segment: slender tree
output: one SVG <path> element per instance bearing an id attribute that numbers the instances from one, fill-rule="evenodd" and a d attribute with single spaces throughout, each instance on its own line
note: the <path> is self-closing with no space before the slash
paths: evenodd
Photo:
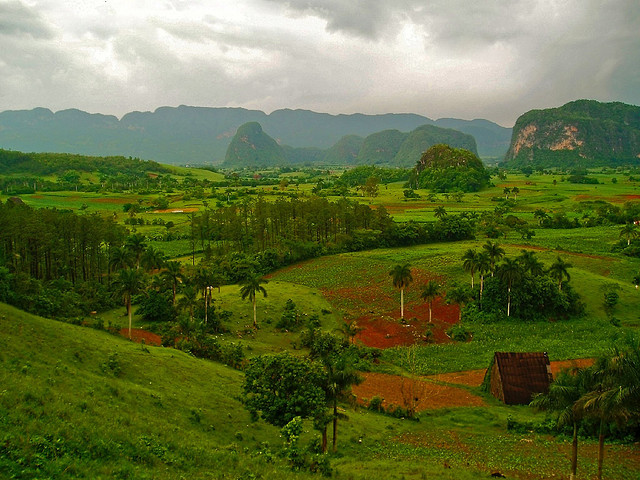
<path id="1" fill-rule="evenodd" d="M 584 415 L 583 409 L 579 407 L 578 402 L 594 385 L 594 377 L 592 369 L 576 368 L 562 371 L 551 385 L 547 393 L 535 395 L 530 405 L 539 409 L 552 411 L 557 417 L 557 426 L 571 425 L 573 430 L 570 480 L 575 480 L 577 472 L 578 437 L 578 426 Z"/>
<path id="2" fill-rule="evenodd" d="M 254 328 L 257 328 L 257 320 L 256 299 L 258 293 L 262 293 L 265 298 L 267 295 L 267 290 L 261 285 L 264 283 L 268 283 L 267 280 L 263 279 L 258 275 L 251 275 L 246 278 L 241 285 L 240 294 L 242 299 L 244 300 L 248 298 L 252 303 L 253 307 L 253 324 Z"/>
<path id="3" fill-rule="evenodd" d="M 491 242 L 489 239 L 483 246 L 484 251 L 488 255 L 490 263 L 490 269 L 491 275 L 493 278 L 495 271 L 495 266 L 497 262 L 505 255 L 504 249 L 496 242 Z"/>
<path id="4" fill-rule="evenodd" d="M 434 216 L 438 219 L 440 220 L 444 218 L 447 214 L 446 210 L 445 210 L 444 206 L 440 205 L 434 209 Z"/>
<path id="5" fill-rule="evenodd" d="M 462 256 L 464 270 L 470 273 L 471 277 L 471 288 L 474 288 L 474 277 L 478 267 L 478 252 L 472 249 L 468 249 Z"/>
<path id="6" fill-rule="evenodd" d="M 556 261 L 552 264 L 548 270 L 548 274 L 554 279 L 558 282 L 558 287 L 560 292 L 562 289 L 562 284 L 564 280 L 569 281 L 571 277 L 567 270 L 573 266 L 570 263 L 566 262 L 560 257 L 558 256 Z"/>
<path id="7" fill-rule="evenodd" d="M 401 295 L 401 318 L 404 318 L 404 289 L 409 286 L 413 279 L 411 273 L 411 269 L 409 264 L 400 265 L 398 264 L 388 273 L 392 278 L 393 286 L 400 289 Z"/>
<path id="8" fill-rule="evenodd" d="M 184 277 L 182 271 L 182 267 L 179 261 L 170 261 L 165 264 L 165 269 L 161 273 L 161 277 L 167 281 L 171 285 L 172 291 L 172 304 L 176 304 L 176 297 L 177 289 L 179 284 L 184 281 Z"/>
<path id="9" fill-rule="evenodd" d="M 482 303 L 482 296 L 484 288 L 484 280 L 485 276 L 490 270 L 491 265 L 490 264 L 490 260 L 487 252 L 479 252 L 477 258 L 477 269 L 479 274 L 480 280 L 480 286 L 479 299 Z"/>
<path id="10" fill-rule="evenodd" d="M 114 281 L 115 292 L 123 299 L 127 311 L 129 323 L 128 333 L 130 340 L 132 336 L 132 297 L 141 292 L 144 288 L 144 275 L 137 270 L 129 269 L 122 269 Z"/>
<path id="11" fill-rule="evenodd" d="M 620 232 L 620 238 L 624 237 L 627 241 L 627 245 L 630 245 L 631 240 L 637 238 L 639 234 L 637 225 L 633 223 L 626 223 Z"/>
<path id="12" fill-rule="evenodd" d="M 540 276 L 544 274 L 544 265 L 537 258 L 535 252 L 528 250 L 523 249 L 517 259 L 522 267 L 524 272 L 528 272 L 535 276 Z"/>
<path id="13" fill-rule="evenodd" d="M 140 268 L 141 258 L 147 247 L 145 242 L 146 238 L 143 234 L 136 233 L 129 236 L 126 240 L 125 244 L 125 248 L 130 251 L 133 256 L 135 260 L 136 269 Z"/>
<path id="14" fill-rule="evenodd" d="M 463 320 L 462 319 L 462 310 L 467 302 L 473 298 L 473 293 L 470 291 L 468 286 L 462 285 L 454 284 L 446 291 L 446 298 L 448 303 L 456 303 L 459 307 L 459 321 Z"/>
<path id="15" fill-rule="evenodd" d="M 434 300 L 436 299 L 440 292 L 440 286 L 437 281 L 433 280 L 429 280 L 422 288 L 420 294 L 420 298 L 428 303 L 429 311 L 429 322 L 432 323 L 432 305 Z"/>
<path id="16" fill-rule="evenodd" d="M 522 270 L 517 261 L 510 258 L 504 258 L 497 271 L 498 278 L 507 283 L 508 300 L 507 309 L 507 316 L 510 317 L 511 297 L 511 292 L 513 284 L 521 279 L 522 275 Z"/>

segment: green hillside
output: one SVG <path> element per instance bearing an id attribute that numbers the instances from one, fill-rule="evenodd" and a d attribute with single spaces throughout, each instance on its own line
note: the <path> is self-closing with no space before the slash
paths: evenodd
<path id="1" fill-rule="evenodd" d="M 249 122 L 239 127 L 227 150 L 224 164 L 227 166 L 237 167 L 252 166 L 269 166 L 282 165 L 287 163 L 285 153 L 275 140 L 265 133 L 259 123 L 255 122 Z"/>
<path id="2" fill-rule="evenodd" d="M 388 164 L 392 163 L 394 158 L 398 152 L 409 133 L 404 133 L 397 130 L 385 130 L 366 137 L 358 154 L 358 162 L 365 164 Z"/>
<path id="3" fill-rule="evenodd" d="M 411 132 L 401 146 L 393 161 L 394 166 L 409 167 L 413 167 L 422 154 L 432 146 L 438 144 L 446 144 L 456 148 L 463 148 L 472 152 L 477 155 L 477 149 L 475 140 L 471 135 L 465 134 L 456 130 L 442 128 L 431 125 L 424 125 L 417 128 Z"/>
<path id="4" fill-rule="evenodd" d="M 623 164 L 640 165 L 640 107 L 617 102 L 611 103 L 603 103 L 591 100 L 579 100 L 557 108 L 530 111 L 521 116 L 514 127 L 510 146 L 503 165 L 508 168 L 519 168 L 525 165 L 544 168 L 557 167 L 563 168 L 580 166 L 581 167 L 614 166 Z"/>

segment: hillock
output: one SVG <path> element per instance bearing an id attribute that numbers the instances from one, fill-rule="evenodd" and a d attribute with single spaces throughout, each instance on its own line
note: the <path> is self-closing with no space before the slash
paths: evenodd
<path id="1" fill-rule="evenodd" d="M 453 129 L 442 128 L 431 125 L 424 125 L 417 128 L 411 132 L 401 146 L 393 161 L 393 166 L 410 167 L 415 165 L 416 159 L 419 159 L 424 152 L 434 145 L 441 144 L 445 144 L 457 148 L 462 148 L 470 151 L 477 155 L 477 148 L 475 140 L 472 136 Z"/>
<path id="2" fill-rule="evenodd" d="M 233 138 L 227 150 L 224 165 L 233 167 L 258 166 L 262 167 L 267 166 L 283 165 L 287 163 L 285 152 L 277 142 L 263 131 L 262 126 L 256 122 L 250 122 L 240 126 Z"/>
<path id="3" fill-rule="evenodd" d="M 446 192 L 459 191 L 468 192 L 477 191 L 489 185 L 490 176 L 480 159 L 471 151 L 442 144 L 431 146 L 421 157 L 412 173 L 412 183 L 419 188 L 424 188 L 439 192 Z"/>
<path id="4" fill-rule="evenodd" d="M 640 163 L 640 107 L 617 102 L 603 103 L 591 100 L 578 100 L 557 108 L 529 111 L 518 119 L 513 130 L 511 143 L 503 164 L 507 168 L 519 168 L 526 166 L 547 168 L 554 167 L 560 168 L 610 166 Z"/>

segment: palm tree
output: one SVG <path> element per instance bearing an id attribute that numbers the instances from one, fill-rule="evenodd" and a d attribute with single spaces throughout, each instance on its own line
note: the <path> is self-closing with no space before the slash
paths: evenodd
<path id="1" fill-rule="evenodd" d="M 443 218 L 447 215 L 447 213 L 444 207 L 445 206 L 440 205 L 434 209 L 434 215 L 437 219 L 441 220 Z"/>
<path id="2" fill-rule="evenodd" d="M 464 270 L 470 273 L 471 277 L 471 287 L 474 288 L 474 275 L 476 270 L 478 266 L 478 254 L 475 250 L 469 249 L 462 256 Z"/>
<path id="3" fill-rule="evenodd" d="M 141 257 L 147 246 L 146 247 L 145 241 L 146 237 L 142 234 L 135 233 L 129 236 L 126 240 L 125 244 L 125 248 L 131 252 L 136 261 L 136 269 L 138 269 L 140 265 Z"/>
<path id="4" fill-rule="evenodd" d="M 566 262 L 560 257 L 558 256 L 556 261 L 549 267 L 548 273 L 552 278 L 558 281 L 559 291 L 561 291 L 562 283 L 566 277 L 566 281 L 570 281 L 570 276 L 567 270 L 573 266 L 570 263 Z"/>
<path id="5" fill-rule="evenodd" d="M 431 280 L 422 287 L 420 294 L 420 298 L 427 302 L 429 307 L 429 322 L 432 323 L 432 302 L 436 299 L 440 292 L 440 285 L 435 280 Z"/>
<path id="6" fill-rule="evenodd" d="M 485 252 L 479 252 L 477 258 L 476 262 L 479 275 L 480 279 L 480 292 L 479 297 L 481 303 L 482 297 L 484 285 L 484 278 L 486 274 L 490 271 L 490 260 L 488 254 Z"/>
<path id="7" fill-rule="evenodd" d="M 508 199 L 510 192 L 511 194 L 511 189 L 508 187 L 504 187 L 503 192 L 505 195 L 505 199 Z"/>
<path id="8" fill-rule="evenodd" d="M 172 298 L 172 304 L 176 305 L 175 304 L 176 300 L 176 295 L 178 284 L 182 282 L 184 279 L 182 272 L 182 267 L 179 261 L 170 261 L 165 264 L 165 269 L 161 273 L 162 278 L 166 280 L 171 284 L 173 297 Z"/>
<path id="9" fill-rule="evenodd" d="M 630 244 L 631 239 L 637 238 L 639 234 L 637 225 L 633 223 L 626 223 L 620 232 L 620 237 L 625 237 L 627 241 L 627 245 L 631 245 Z"/>
<path id="10" fill-rule="evenodd" d="M 557 416 L 557 426 L 562 426 L 571 424 L 573 428 L 570 480 L 576 479 L 578 444 L 578 427 L 584 413 L 577 402 L 593 387 L 594 382 L 593 369 L 587 369 L 575 368 L 570 370 L 563 370 L 550 386 L 548 393 L 535 395 L 530 405 L 538 409 L 553 411 Z"/>
<path id="11" fill-rule="evenodd" d="M 482 245 L 489 258 L 491 275 L 493 277 L 495 272 L 495 268 L 496 262 L 502 258 L 505 254 L 505 250 L 496 242 L 491 242 L 489 239 L 486 244 Z"/>
<path id="12" fill-rule="evenodd" d="M 410 265 L 408 264 L 401 265 L 397 264 L 389 273 L 392 278 L 393 286 L 401 290 L 401 318 L 404 318 L 404 290 L 413 280 L 411 273 Z"/>
<path id="13" fill-rule="evenodd" d="M 514 186 L 513 188 L 512 186 L 511 193 L 515 194 L 514 195 L 514 199 L 517 200 L 517 196 L 519 192 L 519 188 L 516 186 Z"/>
<path id="14" fill-rule="evenodd" d="M 152 246 L 148 246 L 141 256 L 141 262 L 144 268 L 149 272 L 152 270 L 162 268 L 165 262 L 165 256 L 163 252 L 156 248 Z"/>
<path id="15" fill-rule="evenodd" d="M 524 272 L 528 272 L 535 276 L 541 276 L 544 272 L 544 265 L 536 257 L 535 251 L 521 250 L 521 255 L 517 259 L 521 265 Z"/>
<path id="16" fill-rule="evenodd" d="M 514 282 L 519 281 L 522 276 L 522 270 L 517 261 L 509 258 L 504 258 L 497 271 L 498 277 L 501 280 L 507 283 L 508 298 L 507 311 L 507 316 L 510 317 L 511 295 L 511 290 Z"/>
<path id="17" fill-rule="evenodd" d="M 469 300 L 473 298 L 473 294 L 472 293 L 467 286 L 454 284 L 446 291 L 446 298 L 448 303 L 454 303 L 458 305 L 460 309 L 459 312 L 459 321 L 463 320 L 462 319 L 462 310 L 464 306 Z"/>
<path id="18" fill-rule="evenodd" d="M 111 249 L 110 258 L 110 268 L 113 270 L 117 270 L 129 268 L 133 265 L 133 257 L 128 249 L 115 246 Z"/>
<path id="19" fill-rule="evenodd" d="M 363 330 L 363 328 L 359 326 L 355 320 L 350 320 L 352 321 L 344 322 L 339 330 L 348 338 L 350 344 L 355 344 L 355 337 L 359 332 Z"/>
<path id="20" fill-rule="evenodd" d="M 198 302 L 197 297 L 197 293 L 196 289 L 192 286 L 188 286 L 184 288 L 184 289 L 180 298 L 177 303 L 178 308 L 188 311 L 190 320 L 193 321 L 194 311 L 197 306 Z"/>
<path id="21" fill-rule="evenodd" d="M 263 279 L 258 275 L 254 274 L 246 277 L 241 286 L 240 292 L 242 300 L 249 298 L 253 306 L 253 324 L 254 328 L 257 328 L 256 298 L 258 293 L 262 293 L 265 298 L 267 295 L 267 290 L 260 284 L 267 283 L 267 280 Z"/>
<path id="22" fill-rule="evenodd" d="M 129 269 L 121 269 L 118 276 L 114 281 L 114 285 L 116 293 L 121 296 L 125 304 L 127 311 L 129 323 L 129 339 L 131 339 L 132 325 L 132 310 L 131 301 L 133 296 L 141 292 L 144 288 L 144 277 L 142 273 L 137 270 Z"/>

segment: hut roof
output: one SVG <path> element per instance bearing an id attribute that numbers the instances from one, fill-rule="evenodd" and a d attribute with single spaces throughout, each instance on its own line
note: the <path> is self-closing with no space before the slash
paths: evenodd
<path id="1" fill-rule="evenodd" d="M 534 393 L 547 393 L 552 379 L 549 357 L 545 352 L 520 353 L 508 352 L 495 352 L 495 361 L 500 377 L 504 400 L 505 404 L 529 404 Z"/>

